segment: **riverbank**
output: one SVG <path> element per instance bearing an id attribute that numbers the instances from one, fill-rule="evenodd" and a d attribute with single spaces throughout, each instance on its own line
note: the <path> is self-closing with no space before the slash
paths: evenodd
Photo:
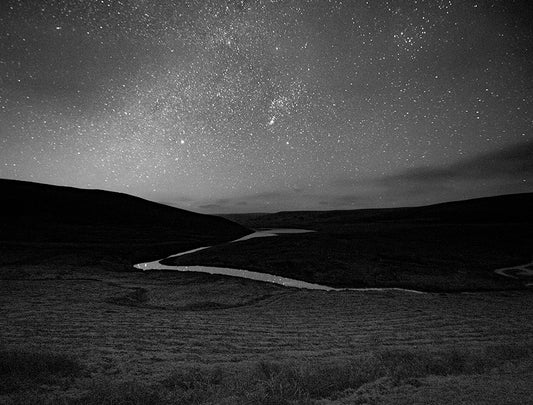
<path id="1" fill-rule="evenodd" d="M 487 291 L 525 289 L 523 280 L 506 277 L 493 272 L 498 268 L 522 264 L 530 261 L 531 253 L 529 246 L 533 245 L 533 233 L 529 224 L 455 224 L 398 222 L 346 224 L 317 224 L 310 221 L 306 227 L 317 232 L 296 235 L 286 234 L 273 238 L 253 239 L 235 243 L 223 244 L 183 256 L 166 259 L 161 263 L 171 266 L 209 266 L 242 269 L 294 279 L 335 288 L 400 288 L 430 292 Z"/>
<path id="2" fill-rule="evenodd" d="M 144 271 L 160 270 L 186 272 L 194 272 L 212 274 L 243 278 L 245 279 L 272 283 L 284 286 L 304 289 L 328 291 L 345 291 L 349 290 L 366 291 L 376 291 L 395 290 L 413 293 L 421 293 L 420 291 L 397 288 L 336 288 L 278 276 L 266 273 L 254 272 L 246 270 L 230 268 L 207 266 L 176 266 L 168 263 L 172 263 L 177 258 L 181 258 L 187 255 L 213 248 L 213 246 L 206 246 L 182 252 L 154 261 L 135 264 L 134 268 Z M 315 231 L 300 229 L 292 229 L 283 228 L 279 229 L 268 229 L 260 230 L 235 240 L 227 243 L 233 243 L 247 241 L 253 239 L 269 237 L 276 237 L 280 235 L 289 235 L 310 233 Z"/>
<path id="3" fill-rule="evenodd" d="M 195 395 L 200 392 L 223 393 L 219 381 L 249 381 L 250 392 L 262 393 L 266 382 L 252 373 L 249 380 L 239 370 L 271 364 L 274 381 L 292 370 L 309 370 L 309 376 L 324 377 L 330 365 L 341 375 L 348 375 L 353 368 L 342 366 L 365 356 L 385 352 L 408 353 L 394 359 L 393 365 L 420 368 L 422 375 L 391 381 L 387 379 L 371 381 L 380 396 L 401 395 L 398 390 L 421 395 L 426 391 L 438 392 L 443 399 L 452 399 L 455 391 L 450 384 L 496 387 L 493 380 L 498 376 L 501 390 L 509 386 L 510 372 L 518 382 L 527 377 L 527 347 L 532 344 L 533 295 L 528 292 L 508 292 L 465 294 L 407 294 L 399 292 L 331 292 L 291 289 L 271 284 L 230 277 L 162 271 L 122 273 L 111 273 L 98 266 L 77 267 L 41 266 L 0 267 L 0 298 L 0 337 L 5 350 L 58 353 L 74 357 L 83 367 L 82 374 L 38 383 L 8 396 L 15 398 L 85 398 L 86 404 L 99 393 L 107 393 L 120 404 L 140 394 L 144 400 L 153 392 Z M 515 347 L 518 358 L 502 360 L 474 382 L 465 369 L 450 376 L 438 375 L 439 358 L 453 358 L 459 368 L 463 361 L 459 354 L 487 350 L 496 345 Z M 312 396 L 316 403 L 341 403 L 337 398 L 355 394 L 342 391 Z M 427 351 L 439 351 L 443 356 L 429 357 L 423 361 L 416 356 Z M 156 389 L 164 381 L 175 381 L 166 388 Z M 198 374 L 198 369 L 212 370 L 215 374 Z M 202 379 L 210 375 L 219 375 L 221 379 Z M 228 391 L 228 402 L 235 392 Z M 304 372 L 296 381 L 304 381 Z M 240 397 L 231 403 L 243 403 Z"/>

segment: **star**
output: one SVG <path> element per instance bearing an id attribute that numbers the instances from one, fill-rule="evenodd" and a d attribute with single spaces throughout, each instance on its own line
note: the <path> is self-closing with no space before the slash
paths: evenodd
<path id="1" fill-rule="evenodd" d="M 401 187 L 389 179 L 409 177 L 404 173 L 441 173 L 448 164 L 466 168 L 471 159 L 504 159 L 506 151 L 527 150 L 532 135 L 533 107 L 530 81 L 533 36 L 527 10 L 520 1 L 495 0 L 484 6 L 463 2 L 348 2 L 339 0 L 241 1 L 206 0 L 141 2 L 64 0 L 51 2 L 6 0 L 0 20 L 0 80 L 3 95 L 0 99 L 0 154 L 3 177 L 123 191 L 158 201 L 187 201 L 188 206 L 211 212 L 242 210 L 328 209 L 419 204 L 492 194 L 530 191 L 530 171 L 519 160 L 501 165 L 501 171 L 482 182 L 466 176 L 452 187 L 438 183 L 438 175 Z M 267 201 L 263 195 L 277 195 Z"/>

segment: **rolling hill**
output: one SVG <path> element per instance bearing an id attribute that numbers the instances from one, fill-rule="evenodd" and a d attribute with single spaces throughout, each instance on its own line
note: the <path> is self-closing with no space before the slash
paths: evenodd
<path id="1" fill-rule="evenodd" d="M 523 193 L 480 198 L 442 203 L 417 207 L 347 210 L 319 211 L 283 211 L 275 213 L 231 214 L 220 215 L 226 218 L 252 228 L 273 227 L 308 227 L 313 230 L 334 225 L 340 225 L 383 222 L 471 224 L 476 223 L 533 223 L 533 193 Z"/>
<path id="2" fill-rule="evenodd" d="M 122 193 L 66 187 L 21 181 L 0 179 L 0 190 L 3 208 L 0 212 L 0 246 L 11 256 L 13 251 L 30 250 L 34 256 L 37 251 L 58 254 L 87 251 L 100 256 L 112 255 L 135 261 L 139 257 L 157 257 L 162 254 L 169 254 L 182 250 L 232 240 L 251 232 L 247 228 L 230 221 L 219 217 L 200 214 L 160 204 Z"/>
<path id="3" fill-rule="evenodd" d="M 528 263 L 532 260 L 533 228 L 533 193 L 483 198 L 418 207 L 334 211 L 314 211 L 282 212 L 270 214 L 237 214 L 224 216 L 251 228 L 284 227 L 310 229 L 318 232 L 296 235 L 286 235 L 219 246 L 185 256 L 166 260 L 162 263 L 180 265 L 205 265 L 237 268 L 267 273 L 335 287 L 400 287 L 430 291 L 473 291 L 524 288 L 524 281 L 495 274 L 494 269 Z"/>

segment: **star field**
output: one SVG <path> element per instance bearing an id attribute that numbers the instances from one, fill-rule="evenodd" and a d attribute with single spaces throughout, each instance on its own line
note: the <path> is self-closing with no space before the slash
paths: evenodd
<path id="1" fill-rule="evenodd" d="M 332 209 L 411 205 L 512 192 L 532 191 L 533 169 L 527 162 L 533 147 L 532 44 L 531 7 L 527 1 L 406 0 L 390 1 L 292 0 L 281 1 L 163 0 L 156 2 L 137 0 L 91 0 L 7 1 L 0 6 L 0 177 L 120 191 L 193 210 L 208 212 L 246 212 L 291 209 Z"/>

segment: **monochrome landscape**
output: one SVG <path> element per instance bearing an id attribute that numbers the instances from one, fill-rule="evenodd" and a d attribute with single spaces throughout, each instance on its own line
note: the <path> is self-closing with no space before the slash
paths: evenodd
<path id="1" fill-rule="evenodd" d="M 228 405 L 533 404 L 533 25 L 533 3 L 525 0 L 277 0 L 6 0 L 0 2 L 0 404 L 127 405 Z"/>

